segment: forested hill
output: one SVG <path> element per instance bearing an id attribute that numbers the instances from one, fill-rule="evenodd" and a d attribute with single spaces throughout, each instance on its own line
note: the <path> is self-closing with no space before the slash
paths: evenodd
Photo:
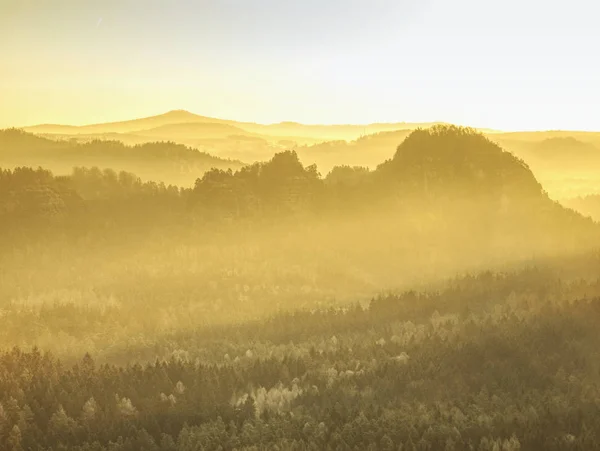
<path id="1" fill-rule="evenodd" d="M 597 228 L 592 222 L 550 200 L 525 163 L 473 130 L 450 126 L 440 126 L 412 132 L 397 149 L 395 156 L 372 171 L 358 167 L 336 167 L 325 177 L 320 176 L 315 165 L 303 167 L 294 151 L 278 153 L 270 161 L 246 166 L 237 171 L 213 168 L 197 179 L 193 189 L 182 189 L 160 183 L 144 182 L 132 174 L 110 170 L 76 168 L 70 176 L 55 177 L 48 171 L 23 168 L 3 172 L 0 182 L 0 212 L 4 229 L 14 224 L 45 227 L 49 223 L 68 220 L 69 225 L 106 223 L 153 226 L 157 220 L 162 224 L 213 224 L 217 222 L 276 222 L 289 219 L 298 224 L 319 224 L 325 227 L 332 218 L 343 219 L 347 225 L 379 221 L 404 233 L 440 239 L 466 239 L 473 247 L 477 243 L 485 248 L 537 243 L 540 248 L 580 246 L 597 235 Z M 64 147 L 52 141 L 48 147 L 57 147 L 59 152 L 90 156 L 90 161 L 101 156 L 123 161 L 129 158 L 158 164 L 176 158 L 193 161 L 203 155 L 182 146 L 163 144 L 147 145 L 131 148 L 115 143 L 97 143 Z M 40 155 L 53 149 L 40 149 L 34 145 L 40 138 L 23 134 L 32 144 L 22 152 Z M 4 132 L 4 140 L 16 137 L 14 132 Z M 39 217 L 53 220 L 39 222 Z"/>
<path id="2" fill-rule="evenodd" d="M 401 189 L 414 193 L 431 197 L 483 196 L 489 200 L 494 197 L 505 196 L 510 200 L 545 197 L 541 186 L 525 163 L 484 136 L 467 128 L 441 126 L 412 132 L 399 146 L 393 158 L 379 166 L 376 170 L 387 178 L 395 179 Z"/>
<path id="3" fill-rule="evenodd" d="M 399 145 L 393 158 L 382 163 L 373 171 L 360 167 L 337 166 L 322 179 L 314 166 L 303 167 L 294 152 L 280 153 L 267 163 L 259 163 L 246 167 L 235 173 L 213 170 L 197 180 L 190 197 L 191 204 L 206 217 L 219 214 L 229 217 L 259 217 L 276 211 L 296 214 L 309 212 L 321 215 L 340 216 L 359 223 L 366 216 L 381 218 L 389 223 L 401 219 L 400 231 L 411 225 L 441 237 L 450 232 L 475 228 L 482 233 L 470 236 L 471 241 L 480 237 L 483 243 L 495 236 L 500 240 L 520 239 L 530 235 L 536 239 L 545 236 L 547 240 L 572 241 L 574 234 L 598 233 L 590 221 L 550 200 L 526 164 L 482 135 L 470 129 L 451 126 L 437 126 L 427 129 L 414 131 Z"/>
<path id="4" fill-rule="evenodd" d="M 352 213 L 377 206 L 393 207 L 395 212 L 410 208 L 415 215 L 421 210 L 439 211 L 449 205 L 465 205 L 482 219 L 489 213 L 499 217 L 517 214 L 521 216 L 552 211 L 556 221 L 567 217 L 582 224 L 585 220 L 559 207 L 549 199 L 526 164 L 482 135 L 470 129 L 451 126 L 438 126 L 414 131 L 399 145 L 393 158 L 382 163 L 373 171 L 360 167 L 338 166 L 323 178 L 315 165 L 303 167 L 294 151 L 281 152 L 267 162 L 245 166 L 234 172 L 230 168 L 222 169 L 218 165 L 233 164 L 183 146 L 169 143 L 159 143 L 130 147 L 114 142 L 94 142 L 87 144 L 74 144 L 55 142 L 14 130 L 0 131 L 0 158 L 18 157 L 43 162 L 46 155 L 97 166 L 98 161 L 164 166 L 169 164 L 212 165 L 209 171 L 197 178 L 193 189 L 168 188 L 164 183 L 143 182 L 135 175 L 119 170 L 76 167 L 69 176 L 56 177 L 46 170 L 17 169 L 3 172 L 5 214 L 19 209 L 19 196 L 33 186 L 48 188 L 67 197 L 63 200 L 66 207 L 72 203 L 69 199 L 80 197 L 83 201 L 101 197 L 107 200 L 120 201 L 127 192 L 127 198 L 143 195 L 169 193 L 175 205 L 184 199 L 187 211 L 201 211 L 205 219 L 226 218 L 241 218 L 293 214 L 327 214 Z M 41 211 L 46 208 L 39 198 Z M 11 208 L 5 206 L 9 197 Z"/>
<path id="5" fill-rule="evenodd" d="M 244 165 L 238 161 L 222 159 L 183 145 L 170 142 L 157 142 L 128 146 L 119 141 L 107 140 L 94 140 L 83 144 L 72 140 L 62 140 L 58 141 L 44 138 L 16 129 L 0 130 L 0 167 L 11 168 L 22 166 L 37 167 L 41 166 L 59 174 L 68 174 L 74 166 L 111 168 L 117 171 L 132 172 L 146 180 L 159 180 L 169 184 L 190 185 L 198 175 L 212 168 L 229 169 L 238 169 Z"/>

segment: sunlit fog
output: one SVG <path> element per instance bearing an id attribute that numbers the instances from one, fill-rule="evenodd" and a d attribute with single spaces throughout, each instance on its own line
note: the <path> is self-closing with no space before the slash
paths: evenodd
<path id="1" fill-rule="evenodd" d="M 404 1 L 140 1 L 0 1 L 0 38 L 4 43 L 0 77 L 0 451 L 468 450 L 489 451 L 600 449 L 600 118 L 598 5 L 582 0 L 560 5 L 546 2 Z"/>

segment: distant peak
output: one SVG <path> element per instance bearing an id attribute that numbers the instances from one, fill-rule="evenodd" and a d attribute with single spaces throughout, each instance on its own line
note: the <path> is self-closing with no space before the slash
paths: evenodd
<path id="1" fill-rule="evenodd" d="M 174 109 L 176 110 L 171 110 L 164 114 L 166 115 L 175 116 L 175 115 L 182 116 L 193 116 L 194 114 L 186 110 L 180 109 Z"/>

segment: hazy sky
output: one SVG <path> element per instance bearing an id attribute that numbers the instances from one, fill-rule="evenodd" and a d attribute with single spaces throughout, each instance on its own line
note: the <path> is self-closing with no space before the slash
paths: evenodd
<path id="1" fill-rule="evenodd" d="M 600 129 L 600 6 L 598 0 L 453 0 L 104 0 L 0 0 L 0 127 L 51 122 L 81 124 L 153 115 L 173 109 L 185 109 L 204 115 L 261 122 L 353 123 L 442 120 L 469 125 L 508 129 Z"/>

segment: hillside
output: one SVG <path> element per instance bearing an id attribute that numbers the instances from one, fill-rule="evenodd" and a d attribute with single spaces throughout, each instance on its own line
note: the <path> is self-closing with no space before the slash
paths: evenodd
<path id="1" fill-rule="evenodd" d="M 376 171 L 395 178 L 399 184 L 413 186 L 422 191 L 422 194 L 435 198 L 451 196 L 484 196 L 489 199 L 491 195 L 506 197 L 510 200 L 525 199 L 535 196 L 542 197 L 542 188 L 526 164 L 485 137 L 474 130 L 450 126 L 452 127 L 435 127 L 425 130 L 414 131 L 399 145 L 393 157 L 378 167 Z"/>
<path id="2" fill-rule="evenodd" d="M 18 442 L 24 449 L 115 450 L 271 449 L 466 450 L 496 451 L 543 450 L 555 451 L 600 449 L 600 419 L 597 414 L 599 338 L 597 327 L 600 293 L 597 275 L 599 257 L 590 255 L 559 262 L 535 262 L 535 266 L 503 272 L 486 272 L 460 277 L 437 286 L 365 299 L 365 307 L 288 314 L 237 326 L 204 328 L 188 333 L 159 334 L 118 354 L 113 344 L 65 362 L 52 354 L 16 348 L 0 353 L 0 425 L 0 444 Z M 103 307 L 76 298 L 66 306 L 10 313 L 9 334 L 31 328 L 31 324 L 53 319 L 52 332 L 85 340 L 88 332 L 114 339 L 101 328 L 122 320 L 128 306 L 115 304 Z M 71 328 L 63 319 L 73 320 Z"/>
<path id="3" fill-rule="evenodd" d="M 81 143 L 74 140 L 52 140 L 15 129 L 0 130 L 0 166 L 10 168 L 19 166 L 44 167 L 60 174 L 68 174 L 76 166 L 112 168 L 118 171 L 134 172 L 144 179 L 162 181 L 169 184 L 191 185 L 197 176 L 212 168 L 235 169 L 242 167 L 242 162 L 218 158 L 204 152 L 171 142 L 152 142 L 130 146 L 114 140 L 93 140 Z"/>
<path id="4" fill-rule="evenodd" d="M 370 183 L 377 193 L 393 199 L 394 205 L 400 205 L 409 210 L 427 209 L 433 214 L 428 221 L 429 230 L 435 229 L 435 223 L 443 230 L 456 233 L 455 238 L 461 237 L 472 245 L 477 242 L 481 250 L 505 246 L 513 247 L 517 242 L 526 247 L 535 243 L 541 248 L 574 244 L 572 233 L 577 230 L 587 236 L 593 230 L 592 226 L 572 211 L 565 209 L 550 199 L 528 166 L 524 162 L 474 130 L 449 126 L 414 131 L 399 145 L 393 158 L 378 166 Z M 466 235 L 460 234 L 461 226 Z"/>

